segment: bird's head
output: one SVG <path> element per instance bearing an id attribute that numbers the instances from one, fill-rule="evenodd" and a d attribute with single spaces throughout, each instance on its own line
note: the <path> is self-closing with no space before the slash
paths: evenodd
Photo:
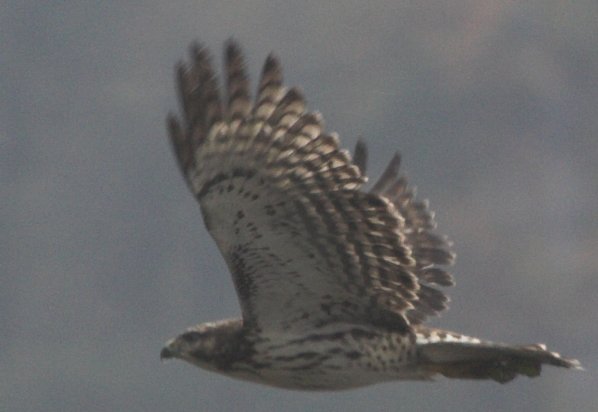
<path id="1" fill-rule="evenodd" d="M 242 344 L 242 322 L 239 318 L 214 322 L 204 323 L 188 329 L 183 333 L 167 342 L 160 352 L 160 359 L 166 359 L 177 358 L 191 363 L 202 368 L 218 371 L 223 371 L 234 361 Z"/>

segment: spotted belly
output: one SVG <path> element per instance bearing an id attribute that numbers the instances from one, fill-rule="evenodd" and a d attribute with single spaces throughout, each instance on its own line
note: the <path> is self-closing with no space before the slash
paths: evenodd
<path id="1" fill-rule="evenodd" d="M 334 325 L 303 336 L 287 336 L 283 339 L 256 342 L 254 355 L 249 361 L 235 366 L 235 371 L 228 371 L 238 378 L 254 381 L 269 385 L 291 389 L 316 390 L 333 390 L 348 389 L 397 379 L 428 379 L 417 370 L 415 344 L 415 336 L 411 334 L 400 334 L 381 329 L 350 325 Z"/>

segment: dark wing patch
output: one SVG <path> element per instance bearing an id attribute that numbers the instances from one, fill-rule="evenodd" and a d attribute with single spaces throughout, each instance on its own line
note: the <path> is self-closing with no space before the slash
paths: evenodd
<path id="1" fill-rule="evenodd" d="M 354 152 L 353 160 L 354 164 L 358 167 L 362 175 L 366 176 L 367 164 L 367 159 L 368 155 L 367 146 L 361 139 L 358 139 Z"/>
<path id="2" fill-rule="evenodd" d="M 245 322 L 263 332 L 291 329 L 305 329 L 335 321 L 374 323 L 407 331 L 409 320 L 418 320 L 409 313 L 431 314 L 440 309 L 443 294 L 427 285 L 441 282 L 442 276 L 416 263 L 411 247 L 419 247 L 419 257 L 438 261 L 438 247 L 424 248 L 427 243 L 408 243 L 416 237 L 404 230 L 417 228 L 413 222 L 426 221 L 425 209 L 416 213 L 415 206 L 391 200 L 392 196 L 404 197 L 402 192 L 366 193 L 359 190 L 366 179 L 360 170 L 365 167 L 365 153 L 358 153 L 356 166 L 347 152 L 339 148 L 336 135 L 324 133 L 320 114 L 306 112 L 304 98 L 297 89 L 286 90 L 282 85 L 282 72 L 278 60 L 272 54 L 266 59 L 254 105 L 250 103 L 247 77 L 239 47 L 231 41 L 225 51 L 226 105 L 221 104 L 217 84 L 207 51 L 198 45 L 191 48 L 191 65 L 179 64 L 178 77 L 183 125 L 172 115 L 168 121 L 171 139 L 177 159 L 189 186 L 200 203 L 206 225 L 228 264 L 239 296 Z M 402 216 L 401 206 L 409 214 L 409 224 Z M 420 236 L 431 242 L 425 231 Z M 395 181 L 391 172 L 390 184 Z"/>

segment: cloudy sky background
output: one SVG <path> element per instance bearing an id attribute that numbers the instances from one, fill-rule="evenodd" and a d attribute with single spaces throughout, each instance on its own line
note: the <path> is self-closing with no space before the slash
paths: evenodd
<path id="1" fill-rule="evenodd" d="M 0 7 L 0 295 L 0 410 L 12 411 L 367 410 L 552 411 L 593 410 L 598 403 L 598 329 L 596 325 L 598 293 L 598 5 L 594 0 L 505 2 L 497 0 L 455 1 L 238 2 L 221 1 L 71 2 L 4 1 Z M 443 380 L 435 384 L 395 382 L 347 392 L 316 394 L 278 390 L 232 380 L 177 362 L 159 363 L 161 344 L 194 323 L 237 315 L 239 310 L 229 274 L 203 226 L 198 208 L 180 176 L 165 136 L 164 117 L 177 106 L 173 83 L 173 64 L 185 55 L 190 40 L 200 39 L 219 56 L 222 43 L 232 35 L 243 44 L 254 82 L 267 53 L 274 50 L 283 61 L 287 83 L 301 86 L 312 108 L 323 112 L 329 129 L 340 132 L 343 144 L 352 148 L 359 135 L 369 141 L 371 174 L 378 174 L 397 148 L 403 155 L 405 172 L 437 213 L 440 231 L 454 239 L 458 258 L 451 310 L 433 324 L 491 339 L 522 343 L 547 342 L 552 348 L 581 359 L 588 371 L 570 372 L 548 368 L 540 379 L 519 379 L 508 385 Z"/>

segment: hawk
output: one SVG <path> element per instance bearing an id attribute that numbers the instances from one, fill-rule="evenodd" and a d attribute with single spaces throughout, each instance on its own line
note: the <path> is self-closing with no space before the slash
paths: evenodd
<path id="1" fill-rule="evenodd" d="M 255 99 L 251 99 L 242 50 L 233 40 L 225 48 L 225 97 L 221 93 L 208 50 L 195 43 L 190 49 L 190 62 L 178 64 L 177 77 L 182 117 L 168 116 L 169 135 L 179 166 L 190 190 L 199 202 L 205 225 L 219 248 L 232 275 L 243 315 L 239 318 L 210 322 L 191 327 L 165 345 L 160 358 L 177 358 L 197 366 L 232 377 L 283 388 L 306 390 L 336 390 L 353 388 L 391 380 L 430 380 L 437 376 L 466 379 L 490 379 L 504 384 L 519 375 L 538 376 L 544 364 L 567 368 L 581 368 L 577 360 L 564 358 L 540 344 L 520 345 L 501 344 L 425 326 L 423 321 L 447 308 L 448 298 L 440 288 L 453 285 L 453 277 L 442 267 L 453 263 L 455 256 L 446 237 L 435 234 L 435 221 L 427 202 L 415 199 L 415 191 L 399 173 L 400 156 L 396 154 L 378 181 L 368 192 L 364 190 L 367 150 L 359 141 L 353 157 L 340 147 L 336 134 L 325 132 L 321 115 L 308 111 L 300 90 L 283 87 L 281 65 L 272 54 L 266 59 Z"/>

